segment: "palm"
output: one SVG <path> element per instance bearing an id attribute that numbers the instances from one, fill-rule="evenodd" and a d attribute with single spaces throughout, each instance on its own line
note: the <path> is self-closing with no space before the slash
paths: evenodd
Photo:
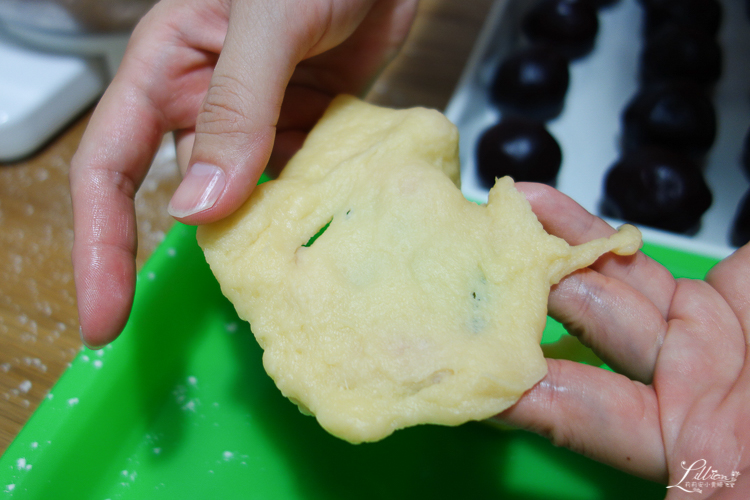
<path id="1" fill-rule="evenodd" d="M 736 313 L 731 307 L 732 299 L 728 301 L 721 295 L 732 283 L 725 281 L 728 276 L 736 283 L 743 270 L 736 267 L 743 255 L 739 254 L 720 264 L 709 276 L 707 281 L 717 287 L 701 282 L 682 282 L 675 293 L 669 319 L 669 326 L 655 367 L 653 389 L 658 396 L 665 453 L 668 458 L 669 485 L 678 485 L 687 476 L 686 480 L 708 477 L 708 468 L 729 477 L 733 471 L 744 471 L 750 464 L 741 444 L 750 440 L 750 408 L 747 403 L 750 396 L 745 347 L 746 337 Z M 746 290 L 745 298 L 735 297 L 747 303 L 750 290 Z M 705 470 L 696 471 L 703 463 Z M 694 464 L 693 471 L 686 471 Z"/>
<path id="2" fill-rule="evenodd" d="M 626 258 L 606 255 L 591 268 L 575 273 L 561 281 L 550 294 L 549 312 L 615 369 L 616 373 L 564 360 L 548 360 L 549 375 L 500 418 L 509 423 L 534 430 L 567 447 L 637 475 L 672 485 L 679 483 L 692 463 L 705 459 L 707 466 L 727 476 L 750 466 L 741 444 L 750 440 L 750 409 L 746 403 L 750 392 L 745 349 L 750 322 L 749 247 L 745 247 L 715 267 L 705 280 L 675 280 L 665 268 L 641 254 Z M 547 230 L 575 244 L 612 232 L 611 228 L 562 195 L 542 186 L 520 185 Z M 680 495 L 681 489 L 669 488 L 670 494 Z M 718 490 L 703 489 L 706 496 Z M 734 491 L 729 488 L 718 492 L 728 494 Z"/>

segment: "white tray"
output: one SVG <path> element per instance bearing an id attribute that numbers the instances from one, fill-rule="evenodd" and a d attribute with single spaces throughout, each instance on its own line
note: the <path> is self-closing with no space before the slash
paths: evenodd
<path id="1" fill-rule="evenodd" d="M 78 56 L 45 52 L 22 45 L 6 35 L 4 28 L 0 23 L 0 162 L 9 162 L 21 159 L 33 153 L 94 102 L 103 91 L 106 81 L 104 70 L 98 62 Z"/>
<path id="2" fill-rule="evenodd" d="M 618 158 L 622 111 L 639 89 L 638 70 L 642 36 L 641 30 L 642 8 L 637 0 L 621 0 L 599 11 L 600 28 L 594 52 L 570 65 L 570 84 L 562 115 L 548 123 L 548 128 L 558 141 L 563 151 L 563 162 L 556 186 L 591 212 L 598 214 L 605 173 Z M 724 21 L 719 35 L 724 55 L 724 72 L 714 94 L 718 123 L 718 136 L 708 159 L 705 175 L 713 195 L 713 203 L 702 219 L 701 229 L 692 237 L 641 227 L 646 241 L 706 256 L 723 258 L 735 249 L 729 245 L 729 235 L 738 205 L 748 188 L 748 180 L 743 174 L 739 159 L 745 134 L 750 126 L 750 25 L 744 10 L 744 2 L 724 1 Z M 445 113 L 458 127 L 461 133 L 462 189 L 467 198 L 480 202 L 486 202 L 488 191 L 477 182 L 475 162 L 475 144 L 481 132 L 499 119 L 500 113 L 489 100 L 488 89 L 498 64 L 520 42 L 519 21 L 532 2 L 522 0 L 496 0 Z M 622 221 L 612 221 L 614 226 Z"/>

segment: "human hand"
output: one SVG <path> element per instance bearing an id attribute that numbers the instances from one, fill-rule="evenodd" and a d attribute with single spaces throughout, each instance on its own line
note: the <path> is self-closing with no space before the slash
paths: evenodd
<path id="1" fill-rule="evenodd" d="M 397 50 L 408 32 L 418 0 L 163 0 L 148 13 L 135 29 L 120 68 L 95 110 L 70 168 L 75 240 L 72 253 L 82 339 L 91 347 L 100 347 L 116 338 L 126 323 L 131 308 L 135 283 L 136 225 L 133 198 L 165 133 L 174 131 L 179 162 L 190 165 L 170 204 L 169 212 L 183 223 L 196 224 L 211 222 L 230 214 L 248 197 L 267 164 L 277 171 L 300 146 L 306 134 L 337 93 L 360 94 Z"/>
<path id="2" fill-rule="evenodd" d="M 748 498 L 750 479 L 742 480 L 744 474 L 750 475 L 750 456 L 745 448 L 750 442 L 750 370 L 747 347 L 750 330 L 750 245 L 746 245 L 714 267 L 704 281 L 676 279 L 663 267 L 640 252 L 632 257 L 605 255 L 595 265 L 568 276 L 552 289 L 549 301 L 549 314 L 560 322 L 618 373 L 566 360 L 548 359 L 549 374 L 510 408 L 496 417 L 498 421 L 539 433 L 559 445 L 638 476 L 667 484 L 670 497 L 707 498 Z M 615 230 L 564 195 L 546 186 L 521 183 L 516 185 L 526 196 L 547 231 L 575 244 L 611 234 Z M 736 471 L 741 472 L 736 487 L 704 488 L 702 493 L 685 493 L 687 481 L 693 481 L 697 473 L 709 477 L 711 471 L 729 477 Z"/>

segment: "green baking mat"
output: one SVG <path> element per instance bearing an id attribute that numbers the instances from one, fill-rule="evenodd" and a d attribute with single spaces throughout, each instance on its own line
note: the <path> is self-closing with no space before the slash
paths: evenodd
<path id="1" fill-rule="evenodd" d="M 246 323 L 237 318 L 232 305 L 223 297 L 195 241 L 195 228 L 177 224 L 140 272 L 133 316 L 120 340 L 99 352 L 82 351 L 0 460 L 0 497 L 31 499 L 261 499 L 396 499 L 400 498 L 629 499 L 664 498 L 666 487 L 634 478 L 560 448 L 524 431 L 500 431 L 478 422 L 452 428 L 428 425 L 402 430 L 378 443 L 351 445 L 329 435 L 282 397 L 261 367 L 261 352 Z M 681 276 L 702 277 L 715 261 L 648 245 L 646 249 Z M 550 322 L 544 341 L 556 340 L 560 326 Z"/>

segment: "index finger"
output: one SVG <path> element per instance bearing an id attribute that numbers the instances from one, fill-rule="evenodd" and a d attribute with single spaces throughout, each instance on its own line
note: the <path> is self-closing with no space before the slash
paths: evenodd
<path id="1" fill-rule="evenodd" d="M 590 213 L 571 198 L 547 185 L 530 183 L 516 183 L 517 187 L 526 197 L 542 225 L 549 233 L 562 238 L 572 245 L 580 244 L 598 238 L 610 236 L 616 231 L 605 221 Z M 661 313 L 666 318 L 675 288 L 675 282 L 671 272 L 639 251 L 635 256 L 622 257 L 612 254 L 603 255 L 591 268 L 606 276 L 617 279 L 638 291 L 653 303 Z"/>
<path id="2" fill-rule="evenodd" d="M 665 482 L 667 478 L 667 466 L 659 419 L 659 407 L 656 395 L 652 388 L 621 375 L 596 367 L 566 360 L 548 359 L 548 374 L 513 406 L 493 418 L 501 423 L 532 431 L 548 439 L 557 446 L 561 446 L 631 474 L 659 482 Z"/>
<path id="3" fill-rule="evenodd" d="M 124 87 L 116 80 L 106 92 L 92 116 L 78 150 L 71 161 L 70 178 L 75 236 L 72 253 L 82 340 L 91 347 L 100 347 L 114 340 L 125 325 L 131 309 L 135 284 L 137 239 L 134 203 L 135 192 L 143 179 L 152 159 L 160 144 L 164 132 L 146 98 L 135 88 Z"/>

